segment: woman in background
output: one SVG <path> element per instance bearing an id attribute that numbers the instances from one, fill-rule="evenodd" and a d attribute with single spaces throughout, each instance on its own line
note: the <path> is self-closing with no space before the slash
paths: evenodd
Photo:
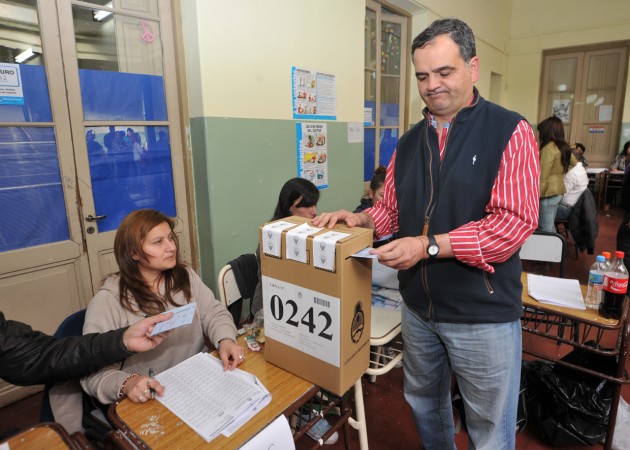
<path id="1" fill-rule="evenodd" d="M 552 116 L 540 122 L 537 128 L 539 133 L 540 147 L 540 201 L 538 229 L 547 232 L 555 232 L 554 224 L 558 205 L 566 191 L 563 176 L 568 172 L 572 154 L 570 146 L 565 140 L 563 124 L 560 118 Z"/>
<path id="2" fill-rule="evenodd" d="M 150 368 L 159 373 L 206 349 L 205 343 L 206 339 L 217 348 L 225 370 L 234 368 L 244 359 L 243 350 L 236 342 L 236 329 L 231 315 L 192 269 L 185 266 L 180 260 L 173 219 L 156 210 L 145 209 L 132 212 L 123 219 L 116 233 L 114 244 L 114 254 L 120 271 L 107 279 L 88 305 L 83 333 L 102 333 L 138 322 L 146 316 L 170 310 L 191 303 L 196 303 L 193 320 L 190 325 L 172 330 L 167 341 L 156 349 L 131 356 L 121 362 L 106 367 L 82 379 L 81 384 L 84 390 L 103 404 L 109 404 L 126 395 L 133 402 L 145 402 L 151 398 L 150 389 L 163 389 L 159 382 L 149 377 Z"/>
<path id="3" fill-rule="evenodd" d="M 620 152 L 611 164 L 610 169 L 613 171 L 625 171 L 626 168 L 630 159 L 630 141 L 627 141 Z"/>
<path id="4" fill-rule="evenodd" d="M 364 211 L 364 210 L 373 206 L 375 202 L 382 201 L 383 189 L 387 167 L 380 165 L 376 169 L 371 179 L 369 188 L 366 194 L 362 197 L 359 206 L 352 212 L 356 213 Z"/>

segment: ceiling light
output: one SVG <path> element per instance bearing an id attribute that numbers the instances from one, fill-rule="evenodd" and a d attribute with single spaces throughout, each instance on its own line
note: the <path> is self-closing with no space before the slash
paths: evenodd
<path id="1" fill-rule="evenodd" d="M 98 11 L 93 11 L 93 20 L 99 22 L 105 20 L 105 19 L 113 14 L 111 11 L 106 11 L 100 10 Z"/>
<path id="2" fill-rule="evenodd" d="M 36 55 L 35 54 L 32 48 L 29 48 L 24 51 L 15 57 L 15 62 L 19 64 L 31 58 Z"/>

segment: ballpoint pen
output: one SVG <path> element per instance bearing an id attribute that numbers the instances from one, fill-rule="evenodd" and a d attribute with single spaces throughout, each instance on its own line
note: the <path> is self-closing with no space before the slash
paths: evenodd
<path id="1" fill-rule="evenodd" d="M 149 371 L 149 376 L 150 380 L 148 381 L 152 381 L 154 378 L 154 373 L 153 369 L 150 368 Z M 150 386 L 150 390 L 151 398 L 154 399 L 155 397 L 155 390 L 151 387 Z"/>

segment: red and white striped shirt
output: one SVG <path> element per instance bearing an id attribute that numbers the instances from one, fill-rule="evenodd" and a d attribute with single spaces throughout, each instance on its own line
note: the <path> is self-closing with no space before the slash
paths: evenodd
<path id="1" fill-rule="evenodd" d="M 489 263 L 505 261 L 514 254 L 537 226 L 539 205 L 539 154 L 535 137 L 529 124 L 524 120 L 517 125 L 503 154 L 499 170 L 492 189 L 490 200 L 485 209 L 487 215 L 481 220 L 467 223 L 449 232 L 449 235 L 455 258 L 467 264 L 494 274 L 494 269 Z M 364 211 L 373 217 L 377 238 L 398 231 L 398 208 L 394 182 L 395 152 L 392 156 L 387 171 L 382 202 Z M 440 158 L 444 157 L 447 127 L 443 127 L 440 139 Z"/>

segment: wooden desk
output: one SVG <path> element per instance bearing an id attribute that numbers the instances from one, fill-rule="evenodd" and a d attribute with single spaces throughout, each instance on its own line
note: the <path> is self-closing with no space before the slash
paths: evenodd
<path id="1" fill-rule="evenodd" d="M 126 398 L 110 406 L 108 413 L 108 417 L 116 427 L 139 448 L 165 449 L 178 448 L 195 449 L 199 448 L 210 449 L 227 449 L 238 448 L 282 414 L 288 417 L 311 398 L 319 391 L 318 387 L 274 365 L 267 363 L 262 352 L 254 352 L 246 351 L 246 360 L 238 368 L 254 374 L 269 391 L 272 395 L 272 401 L 229 438 L 221 435 L 208 443 L 156 399 L 143 404 L 133 403 Z M 243 340 L 239 337 L 239 343 L 243 344 Z"/>
<path id="2" fill-rule="evenodd" d="M 75 444 L 70 436 L 67 432 L 61 425 L 54 423 L 42 423 L 11 437 L 7 440 L 0 442 L 0 444 L 8 443 L 10 450 L 29 450 L 36 449 L 59 450 L 75 449 Z"/>
<path id="3" fill-rule="evenodd" d="M 625 368 L 630 338 L 629 301 L 626 300 L 624 311 L 620 320 L 604 319 L 596 311 L 588 309 L 584 311 L 541 303 L 529 296 L 527 286 L 527 273 L 522 273 L 523 291 L 522 298 L 523 302 L 522 331 L 531 333 L 565 344 L 599 354 L 616 357 L 618 362 L 616 372 L 613 376 L 592 370 L 563 361 L 539 352 L 534 349 L 523 349 L 523 352 L 545 360 L 551 361 L 594 376 L 611 381 L 614 385 L 613 395 L 604 449 L 608 450 L 611 448 L 622 385 L 630 383 L 630 378 L 626 372 Z M 616 333 L 615 347 L 611 349 L 603 349 L 599 348 L 604 333 Z M 593 340 L 597 344 L 597 348 L 586 345 L 587 340 Z M 586 294 L 586 287 L 581 285 L 582 293 Z"/>

